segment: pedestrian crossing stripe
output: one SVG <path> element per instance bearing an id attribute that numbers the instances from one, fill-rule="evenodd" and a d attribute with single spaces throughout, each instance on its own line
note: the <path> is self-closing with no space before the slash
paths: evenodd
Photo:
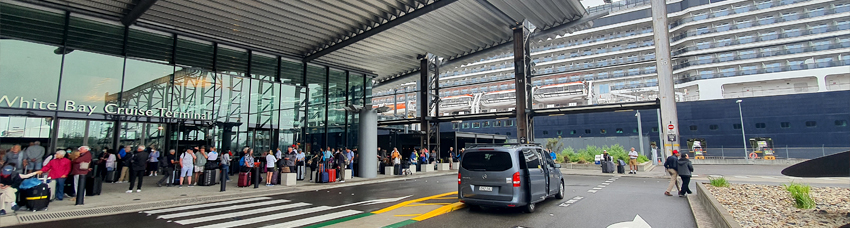
<path id="1" fill-rule="evenodd" d="M 245 211 L 245 210 L 233 212 L 225 214 L 220 214 L 197 218 L 182 220 L 174 221 L 174 223 L 185 225 L 200 223 L 218 220 L 231 218 L 235 217 L 253 215 L 266 212 L 273 211 L 283 210 L 288 209 L 305 206 L 309 206 L 309 203 L 296 203 L 292 204 L 289 204 L 266 208 L 263 208 Z"/>
<path id="2" fill-rule="evenodd" d="M 281 213 L 277 213 L 258 217 L 254 217 L 249 220 L 240 220 L 201 226 L 198 228 L 225 228 L 241 226 L 281 219 L 312 213 L 314 213 L 337 208 L 338 207 L 320 206 L 319 207 L 315 207 Z M 333 213 L 333 217 L 327 215 L 317 216 L 323 218 L 320 220 L 310 221 L 317 222 L 333 219 L 345 216 L 361 213 L 360 211 L 352 210 L 346 210 L 347 213 Z M 293 222 L 300 221 L 300 223 L 304 223 L 304 219 L 292 221 Z M 265 209 L 265 213 L 271 210 Z M 295 223 L 286 223 L 290 225 Z M 347 214 L 352 212 L 353 214 Z M 308 223 L 303 225 L 310 224 Z"/>
<path id="3" fill-rule="evenodd" d="M 206 204 L 202 204 L 189 206 L 178 207 L 147 211 L 139 212 L 142 213 L 146 213 L 149 215 L 168 212 L 179 211 L 193 209 L 225 205 L 241 203 L 246 202 L 252 202 L 260 200 L 267 200 L 272 198 L 266 197 L 257 197 L 255 198 L 243 199 L 237 200 L 233 200 L 215 203 Z"/>
<path id="4" fill-rule="evenodd" d="M 287 203 L 290 200 L 272 200 L 268 201 L 264 201 L 248 204 L 243 204 L 224 207 L 207 209 L 203 210 L 191 211 L 180 213 L 163 215 L 156 217 L 159 219 L 167 219 L 183 217 L 221 212 L 228 211 L 237 211 L 241 209 L 252 207 L 268 205 Z"/>
<path id="5" fill-rule="evenodd" d="M 353 210 L 346 210 L 344 211 L 338 212 L 312 217 L 296 220 L 284 223 L 281 223 L 263 227 L 264 228 L 285 228 L 302 226 L 314 223 L 321 222 L 338 218 L 343 217 L 349 216 L 357 214 L 362 213 L 361 211 Z"/>

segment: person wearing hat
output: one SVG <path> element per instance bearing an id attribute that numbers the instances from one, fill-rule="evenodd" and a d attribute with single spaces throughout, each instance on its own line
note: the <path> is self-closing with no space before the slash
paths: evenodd
<path id="1" fill-rule="evenodd" d="M 19 208 L 16 204 L 16 197 L 17 189 L 23 181 L 25 179 L 35 175 L 35 173 L 24 175 L 19 174 L 16 170 L 16 164 L 13 162 L 9 162 L 0 169 L 0 216 L 7 214 L 5 210 L 7 204 L 11 204 L 11 210 L 15 211 Z"/>
<path id="2" fill-rule="evenodd" d="M 675 185 L 678 188 L 677 178 L 678 176 L 677 168 L 678 170 L 678 156 L 679 154 L 677 150 L 673 150 L 671 156 L 667 157 L 664 166 L 670 176 L 670 181 L 664 195 L 669 196 L 673 196 L 670 192 Z"/>
<path id="3" fill-rule="evenodd" d="M 64 192 L 65 181 L 71 169 L 71 161 L 67 159 L 64 159 L 66 151 L 62 150 L 56 150 L 54 159 L 53 159 L 39 171 L 34 172 L 39 175 L 46 171 L 49 178 L 56 182 L 55 192 L 55 196 L 54 200 L 61 201 L 63 200 Z"/>

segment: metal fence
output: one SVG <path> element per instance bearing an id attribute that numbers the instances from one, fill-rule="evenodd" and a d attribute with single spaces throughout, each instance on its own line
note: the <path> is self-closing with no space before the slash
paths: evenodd
<path id="1" fill-rule="evenodd" d="M 790 147 L 787 145 L 782 146 L 775 146 L 774 151 L 774 156 L 778 159 L 796 158 L 799 159 L 810 159 L 842 152 L 850 150 L 850 147 L 825 147 L 825 145 L 820 147 Z M 753 152 L 752 148 L 747 148 L 746 153 L 744 148 L 736 147 L 713 147 L 711 148 L 705 148 L 704 156 L 718 158 L 743 158 Z M 679 151 L 693 153 L 687 148 L 683 148 Z M 765 154 L 758 154 L 761 159 Z"/>

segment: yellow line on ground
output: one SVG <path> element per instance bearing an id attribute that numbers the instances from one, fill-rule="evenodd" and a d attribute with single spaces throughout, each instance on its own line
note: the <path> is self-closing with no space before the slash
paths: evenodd
<path id="1" fill-rule="evenodd" d="M 458 197 L 440 197 L 438 198 L 433 198 L 437 200 L 444 199 L 458 199 Z"/>
<path id="2" fill-rule="evenodd" d="M 412 217 L 421 215 L 423 214 L 405 214 L 403 215 L 395 215 L 393 216 L 400 217 Z"/>
<path id="3" fill-rule="evenodd" d="M 443 197 L 450 195 L 456 194 L 459 192 L 455 191 L 454 192 L 450 192 L 436 195 L 417 199 L 407 201 L 385 208 L 377 211 L 371 212 L 374 214 L 378 214 L 383 213 L 397 209 L 405 206 L 411 204 L 427 200 Z"/>
<path id="4" fill-rule="evenodd" d="M 422 221 L 436 216 L 460 209 L 464 208 L 466 205 L 463 203 L 459 202 L 441 207 L 437 209 L 416 217 L 415 217 L 410 220 L 421 221 Z"/>
<path id="5" fill-rule="evenodd" d="M 448 205 L 451 203 L 423 203 L 419 204 L 414 204 L 403 206 L 406 207 L 421 206 L 438 205 Z"/>

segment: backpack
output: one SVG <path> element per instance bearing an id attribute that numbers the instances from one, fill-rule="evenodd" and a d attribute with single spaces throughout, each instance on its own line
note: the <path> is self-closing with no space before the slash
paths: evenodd
<path id="1" fill-rule="evenodd" d="M 239 167 L 244 167 L 245 161 L 244 159 L 246 158 L 243 156 L 242 156 L 239 161 Z"/>
<path id="2" fill-rule="evenodd" d="M 350 165 L 350 158 L 349 160 L 345 153 L 339 153 L 341 154 L 341 158 L 342 156 L 345 160 L 345 165 Z"/>

